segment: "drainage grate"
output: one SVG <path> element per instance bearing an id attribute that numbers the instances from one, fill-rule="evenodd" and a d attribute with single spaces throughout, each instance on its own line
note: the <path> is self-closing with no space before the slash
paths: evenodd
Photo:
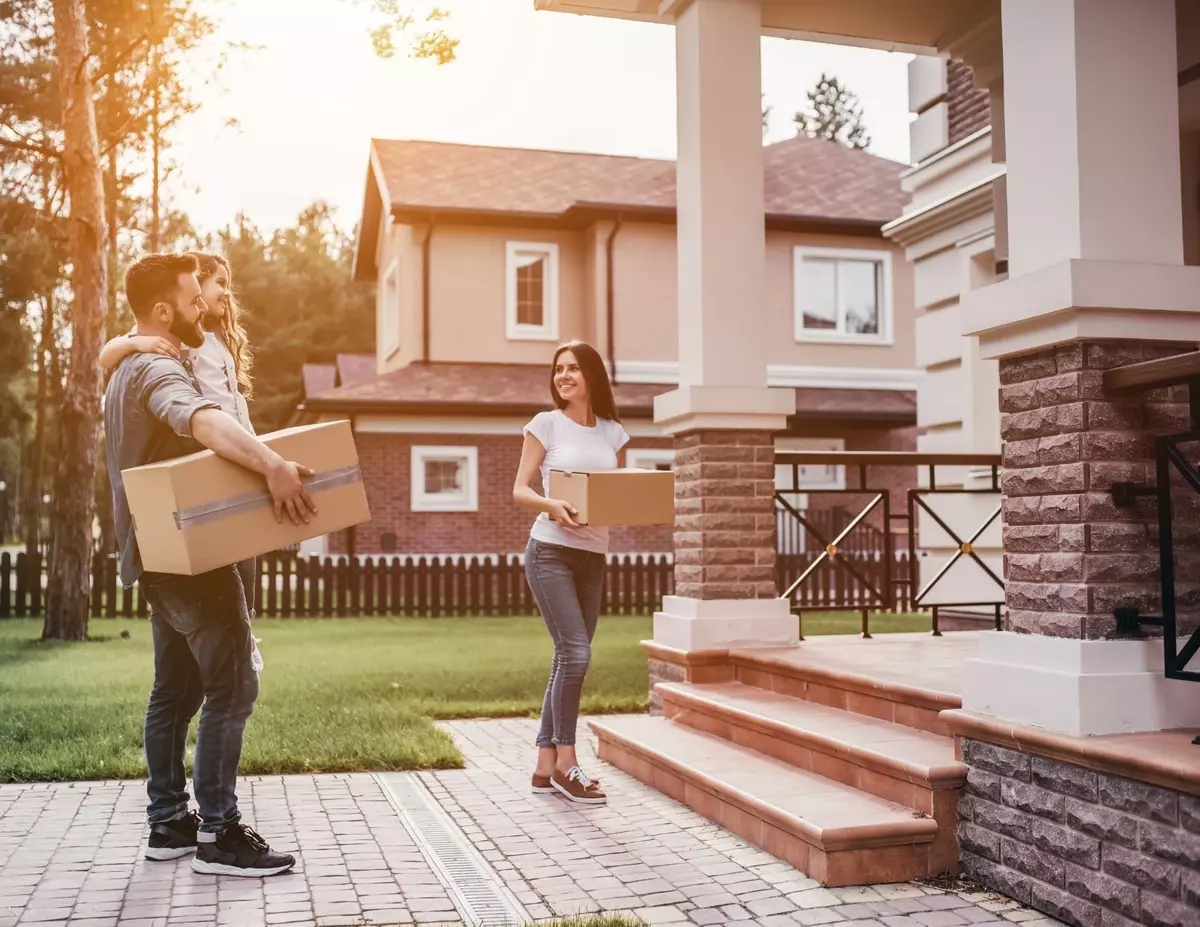
<path id="1" fill-rule="evenodd" d="M 434 872 L 450 894 L 466 923 L 475 927 L 517 927 L 530 923 L 532 919 L 458 827 L 414 774 L 387 773 L 376 776 L 400 818 Z"/>

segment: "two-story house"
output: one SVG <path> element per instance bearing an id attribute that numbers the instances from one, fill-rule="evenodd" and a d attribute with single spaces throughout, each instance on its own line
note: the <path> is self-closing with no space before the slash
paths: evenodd
<path id="1" fill-rule="evenodd" d="M 631 436 L 629 466 L 670 467 L 674 451 L 653 422 L 653 399 L 677 381 L 675 165 L 672 161 L 409 141 L 372 142 L 354 269 L 355 279 L 378 282 L 377 347 L 373 370 L 364 370 L 361 358 L 343 358 L 338 371 L 313 366 L 306 371 L 302 418 L 351 417 L 374 517 L 351 542 L 359 553 L 490 553 L 522 550 L 530 521 L 510 500 L 526 420 L 550 405 L 548 365 L 557 344 L 574 338 L 591 342 L 608 361 L 622 418 Z M 796 389 L 797 410 L 778 446 L 819 449 L 915 449 L 916 368 L 912 273 L 900 247 L 882 235 L 881 228 L 902 213 L 902 165 L 827 142 L 800 137 L 764 148 L 769 314 L 769 383 Z M 671 550 L 670 528 L 615 531 L 615 550 Z M 802 474 L 807 489 L 834 488 L 845 480 L 838 467 Z"/>

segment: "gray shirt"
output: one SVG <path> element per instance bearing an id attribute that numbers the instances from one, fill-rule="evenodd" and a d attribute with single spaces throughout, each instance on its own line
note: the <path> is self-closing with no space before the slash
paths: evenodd
<path id="1" fill-rule="evenodd" d="M 126 469 L 203 450 L 202 446 L 191 437 L 191 419 L 195 412 L 207 408 L 220 409 L 218 404 L 202 396 L 193 378 L 179 361 L 154 353 L 135 353 L 125 358 L 111 376 L 104 398 L 104 416 L 107 466 L 113 493 L 113 504 L 120 558 L 120 575 L 124 587 L 133 586 L 143 571 L 121 472 Z"/>

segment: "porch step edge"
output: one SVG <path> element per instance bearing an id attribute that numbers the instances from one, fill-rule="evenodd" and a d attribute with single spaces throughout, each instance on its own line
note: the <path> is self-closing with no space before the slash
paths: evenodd
<path id="1" fill-rule="evenodd" d="M 806 682 L 813 682 L 830 687 L 934 711 L 958 709 L 962 706 L 962 696 L 864 675 L 841 669 L 831 669 L 810 664 L 803 664 L 783 658 L 783 654 L 795 654 L 796 648 L 773 648 L 760 650 L 741 649 L 730 651 L 729 658 L 734 667 L 735 679 L 739 668 L 773 674 Z"/>
<path id="2" fill-rule="evenodd" d="M 952 738 L 915 729 L 896 723 L 825 706 L 739 683 L 723 683 L 703 685 L 683 683 L 659 683 L 656 688 L 663 702 L 712 715 L 718 715 L 747 728 L 857 765 L 873 772 L 935 791 L 959 788 L 965 783 L 967 766 L 954 758 L 954 744 Z M 887 738 L 874 741 L 879 747 L 855 743 L 831 734 L 801 726 L 805 721 L 820 722 L 838 714 L 851 715 L 856 725 L 887 734 Z M 936 764 L 923 764 L 888 751 L 888 745 L 923 743 L 928 744 L 934 739 L 944 742 L 944 761 Z M 746 699 L 761 702 L 762 712 L 744 703 Z"/>
<path id="3" fill-rule="evenodd" d="M 826 852 L 930 844 L 937 837 L 938 823 L 932 818 L 873 795 L 716 737 L 675 723 L 664 718 L 634 716 L 619 719 L 591 720 L 588 725 L 601 742 L 609 741 L 656 767 L 664 768 L 685 782 L 789 833 L 813 847 Z M 695 747 L 703 747 L 707 755 L 734 759 L 741 770 L 758 768 L 764 775 L 763 780 L 777 787 L 782 779 L 794 781 L 789 795 L 814 795 L 818 792 L 841 792 L 855 803 L 871 810 L 860 822 L 828 828 L 777 806 L 770 798 L 756 796 L 723 778 L 719 773 L 707 773 L 696 767 L 695 761 L 673 756 L 670 747 L 653 745 L 662 742 L 668 729 L 675 740 L 683 739 Z"/>

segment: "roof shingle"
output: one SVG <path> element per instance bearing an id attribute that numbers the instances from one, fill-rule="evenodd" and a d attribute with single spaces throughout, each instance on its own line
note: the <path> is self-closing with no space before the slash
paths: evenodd
<path id="1" fill-rule="evenodd" d="M 373 140 L 373 147 L 393 210 L 495 212 L 561 217 L 574 207 L 675 209 L 675 161 L 527 149 L 500 148 L 421 141 Z M 904 165 L 829 142 L 800 136 L 764 148 L 764 207 L 767 214 L 782 217 L 862 221 L 884 223 L 898 216 L 907 198 L 898 180 Z"/>
<path id="2" fill-rule="evenodd" d="M 451 415 L 459 414 L 530 415 L 550 407 L 548 366 L 520 364 L 417 362 L 367 380 L 305 397 L 306 412 L 372 411 L 399 414 Z M 801 388 L 796 390 L 798 418 L 868 422 L 877 421 L 902 425 L 915 423 L 915 394 L 909 391 Z M 632 418 L 652 418 L 654 397 L 675 388 L 671 384 L 617 384 L 613 387 L 620 414 Z"/>

